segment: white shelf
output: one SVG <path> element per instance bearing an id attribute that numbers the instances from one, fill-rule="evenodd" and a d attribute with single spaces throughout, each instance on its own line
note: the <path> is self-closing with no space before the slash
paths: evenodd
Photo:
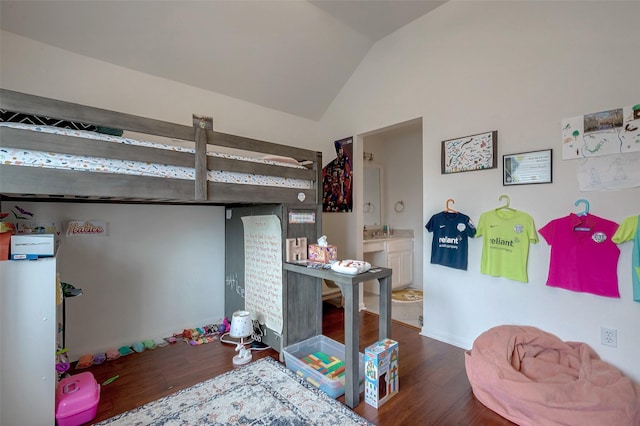
<path id="1" fill-rule="evenodd" d="M 31 261 L 0 261 L 0 338 L 2 342 L 0 349 L 0 425 L 11 425 L 52 426 L 55 422 L 55 393 L 56 381 L 55 360 L 56 338 L 56 258 L 45 258 Z"/>

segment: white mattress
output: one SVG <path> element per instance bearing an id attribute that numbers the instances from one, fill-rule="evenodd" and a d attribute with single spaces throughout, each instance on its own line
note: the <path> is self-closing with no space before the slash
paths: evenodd
<path id="1" fill-rule="evenodd" d="M 42 151 L 36 151 L 2 147 L 0 142 L 0 164 L 60 169 L 159 177 L 190 180 L 195 180 L 195 169 L 191 168 L 134 161 L 119 160 L 88 156 L 82 156 Z M 194 153 L 193 149 L 172 145 L 154 142 L 142 141 L 93 132 L 38 125 L 31 125 L 19 123 L 3 122 L 0 126 L 64 135 L 109 142 L 151 147 L 169 150 Z M 308 189 L 312 188 L 312 182 L 305 180 L 224 171 L 208 170 L 208 180 L 214 182 Z M 265 159 L 246 157 L 224 153 L 206 152 L 211 156 L 296 168 L 305 168 L 294 164 Z"/>

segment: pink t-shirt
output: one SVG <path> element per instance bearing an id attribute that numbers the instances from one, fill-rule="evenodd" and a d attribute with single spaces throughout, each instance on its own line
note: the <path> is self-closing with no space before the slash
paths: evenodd
<path id="1" fill-rule="evenodd" d="M 551 247 L 550 261 L 547 286 L 563 288 L 572 291 L 590 293 L 602 296 L 619 298 L 617 271 L 617 265 L 620 251 L 612 238 L 618 227 L 617 223 L 589 214 L 580 217 L 573 213 L 568 216 L 552 220 L 538 231 Z"/>

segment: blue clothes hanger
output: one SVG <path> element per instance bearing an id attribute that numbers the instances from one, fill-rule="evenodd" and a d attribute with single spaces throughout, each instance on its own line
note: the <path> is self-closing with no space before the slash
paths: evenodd
<path id="1" fill-rule="evenodd" d="M 577 216 L 581 217 L 586 219 L 581 219 L 579 224 L 573 229 L 576 231 L 590 231 L 591 227 L 587 223 L 586 217 L 589 213 L 589 202 L 584 199 L 579 199 L 575 202 L 575 206 L 578 206 L 580 204 L 584 204 L 585 208 L 583 212 L 577 213 Z"/>
<path id="2" fill-rule="evenodd" d="M 585 206 L 585 208 L 583 212 L 577 213 L 578 216 L 585 216 L 589 214 L 590 204 L 588 203 L 590 202 L 585 199 L 579 199 L 575 202 L 575 206 L 577 206 L 580 204 L 584 204 Z"/>

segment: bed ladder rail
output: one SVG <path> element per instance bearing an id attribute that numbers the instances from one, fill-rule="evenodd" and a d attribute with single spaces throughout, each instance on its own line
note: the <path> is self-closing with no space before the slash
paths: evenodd
<path id="1" fill-rule="evenodd" d="M 208 200 L 207 183 L 207 130 L 213 130 L 213 118 L 200 115 L 193 114 L 193 123 L 195 130 L 194 134 L 195 150 L 195 201 Z"/>

